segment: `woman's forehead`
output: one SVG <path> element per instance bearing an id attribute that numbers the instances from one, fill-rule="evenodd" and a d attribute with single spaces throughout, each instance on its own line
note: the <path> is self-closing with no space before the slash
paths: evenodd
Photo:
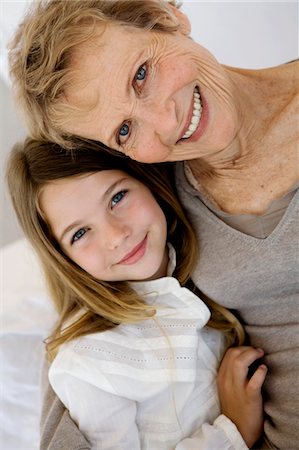
<path id="1" fill-rule="evenodd" d="M 99 24 L 90 39 L 77 46 L 70 61 L 70 67 L 72 71 L 71 80 L 65 87 L 64 94 L 66 102 L 78 109 L 78 117 L 71 120 L 69 114 L 64 127 L 67 132 L 84 136 L 94 139 L 99 139 L 98 132 L 100 126 L 102 133 L 100 140 L 106 144 L 113 147 L 115 143 L 112 136 L 115 130 L 127 116 L 133 115 L 131 110 L 132 104 L 128 100 L 131 87 L 138 68 L 147 61 L 151 61 L 152 66 L 166 54 L 171 46 L 173 52 L 175 46 L 169 44 L 168 38 L 173 39 L 173 34 L 164 32 L 148 31 L 130 26 L 125 26 L 115 23 L 110 23 L 105 25 Z"/>
<path id="2" fill-rule="evenodd" d="M 104 25 L 100 24 L 91 37 L 86 41 L 75 47 L 69 61 L 71 71 L 70 82 L 64 87 L 64 96 L 67 102 L 80 109 L 85 114 L 92 115 L 100 101 L 102 106 L 106 109 L 110 103 L 109 98 L 114 95 L 117 88 L 119 93 L 124 91 L 125 85 L 128 85 L 138 68 L 149 55 L 151 47 L 150 43 L 152 36 L 150 32 L 132 27 L 111 23 Z M 114 109 L 122 108 L 119 103 L 115 103 Z M 68 131 L 76 133 L 76 130 L 68 130 Z"/>
<path id="3" fill-rule="evenodd" d="M 102 52 L 111 52 L 111 57 L 119 49 L 128 46 L 134 45 L 134 47 L 137 51 L 143 44 L 150 31 L 143 30 L 132 26 L 121 25 L 121 24 L 111 22 L 107 23 L 100 23 L 93 25 L 93 29 L 92 33 L 88 39 L 73 48 L 71 54 L 71 60 L 72 64 L 81 63 L 82 59 L 82 56 L 89 55 L 93 56 L 98 55 Z M 129 57 L 129 53 L 128 55 L 124 55 L 124 57 Z M 137 35 L 139 39 L 136 39 Z"/>
<path id="4" fill-rule="evenodd" d="M 73 48 L 69 61 L 69 67 L 72 71 L 70 82 L 66 87 L 65 92 L 67 99 L 73 103 L 76 97 L 78 102 L 80 96 L 80 92 L 84 93 L 82 100 L 84 104 L 91 105 L 94 100 L 94 95 L 96 91 L 104 89 L 118 78 L 124 77 L 126 73 L 133 69 L 135 64 L 141 64 L 139 59 L 148 48 L 149 42 L 148 32 L 131 27 L 121 26 L 117 24 L 108 24 L 104 26 L 99 24 L 92 36 L 86 41 Z M 87 91 L 90 84 L 92 87 L 92 92 L 87 96 Z"/>

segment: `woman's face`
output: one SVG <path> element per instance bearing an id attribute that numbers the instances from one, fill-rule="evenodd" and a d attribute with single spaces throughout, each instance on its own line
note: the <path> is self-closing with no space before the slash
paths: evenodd
<path id="1" fill-rule="evenodd" d="M 165 216 L 149 189 L 140 182 L 120 170 L 107 170 L 99 172 L 56 180 L 46 185 L 41 192 L 40 204 L 55 237 L 65 254 L 87 272 L 102 281 L 127 281 L 152 279 L 166 275 L 168 259 L 166 248 L 167 230 L 167 225 Z"/>
<path id="2" fill-rule="evenodd" d="M 190 159 L 201 156 L 207 159 L 233 142 L 237 130 L 237 114 L 232 96 L 233 87 L 225 72 L 209 52 L 180 31 L 173 33 L 149 32 L 131 27 L 110 24 L 99 29 L 97 35 L 77 48 L 72 55 L 71 67 L 75 69 L 75 79 L 65 93 L 67 101 L 85 110 L 81 117 L 68 121 L 65 127 L 68 132 L 85 137 L 101 141 L 105 144 L 139 161 L 146 163 Z"/>

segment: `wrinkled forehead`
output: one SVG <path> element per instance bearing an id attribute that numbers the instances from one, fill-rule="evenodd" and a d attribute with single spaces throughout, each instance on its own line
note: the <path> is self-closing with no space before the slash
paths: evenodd
<path id="1" fill-rule="evenodd" d="M 118 120 L 122 121 L 126 110 L 128 114 L 127 92 L 138 67 L 147 57 L 151 47 L 149 36 L 153 36 L 152 32 L 143 30 L 133 27 L 111 23 L 107 24 L 100 24 L 94 28 L 94 32 L 90 38 L 73 48 L 69 63 L 69 72 L 68 81 L 64 86 L 63 102 L 73 110 L 63 113 L 63 128 L 69 133 L 87 137 L 98 140 L 98 128 L 102 129 L 103 135 L 100 140 L 107 144 L 110 135 Z"/>
<path id="2" fill-rule="evenodd" d="M 85 41 L 73 47 L 70 52 L 68 59 L 69 81 L 66 85 L 64 91 L 68 102 L 79 105 L 77 100 L 81 97 L 75 94 L 79 92 L 94 78 L 95 78 L 97 73 L 101 73 L 103 66 L 101 59 L 101 55 L 104 51 L 107 45 L 105 37 L 105 32 L 107 28 L 107 24 L 99 23 L 93 26 L 92 33 Z M 81 106 L 89 103 L 88 98 L 85 94 L 84 101 Z"/>
<path id="3" fill-rule="evenodd" d="M 90 28 L 89 32 L 85 34 L 85 39 L 80 43 L 71 48 L 69 58 L 69 66 L 75 69 L 82 67 L 82 57 L 84 63 L 84 55 L 96 55 L 100 50 L 102 48 L 106 45 L 105 40 L 105 31 L 111 28 L 111 25 L 108 24 L 108 22 L 98 22 L 92 25 L 90 24 Z M 115 28 L 115 26 L 112 27 Z"/>
<path id="4" fill-rule="evenodd" d="M 81 98 L 81 106 L 90 103 L 91 99 L 85 90 L 84 95 L 82 90 L 88 87 L 90 83 L 95 83 L 105 90 L 105 86 L 109 84 L 115 77 L 120 72 L 124 71 L 136 57 L 140 48 L 141 51 L 145 38 L 146 31 L 130 26 L 123 26 L 116 23 L 99 23 L 94 26 L 92 35 L 86 40 L 73 48 L 70 53 L 68 66 L 71 73 L 70 81 L 66 87 L 65 91 L 68 101 L 77 103 Z M 93 88 L 93 94 L 95 93 Z"/>

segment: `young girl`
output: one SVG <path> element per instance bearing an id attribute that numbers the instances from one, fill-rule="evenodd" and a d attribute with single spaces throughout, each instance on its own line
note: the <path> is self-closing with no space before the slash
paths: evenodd
<path id="1" fill-rule="evenodd" d="M 252 377 L 248 377 L 248 367 L 263 354 L 262 350 L 249 347 L 230 348 L 220 362 L 228 343 L 243 341 L 243 331 L 237 320 L 228 310 L 211 303 L 207 305 L 195 295 L 195 289 L 190 279 L 196 256 L 196 238 L 173 191 L 173 187 L 167 166 L 144 166 L 129 159 L 117 157 L 86 140 L 84 149 L 71 153 L 53 144 L 27 140 L 24 145 L 16 146 L 10 157 L 7 174 L 10 193 L 21 225 L 39 255 L 60 319 L 48 342 L 48 353 L 53 360 L 49 374 L 51 385 L 91 444 L 91 449 L 180 449 L 244 449 L 253 445 L 262 432 L 263 418 L 261 387 L 266 375 L 266 366 L 260 365 Z M 218 369 L 219 398 L 217 393 L 216 378 Z"/>

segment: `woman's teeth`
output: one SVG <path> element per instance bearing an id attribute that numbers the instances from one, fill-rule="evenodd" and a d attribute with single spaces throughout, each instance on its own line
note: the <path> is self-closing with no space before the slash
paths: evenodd
<path id="1" fill-rule="evenodd" d="M 186 139 L 192 136 L 193 132 L 194 133 L 198 126 L 200 121 L 202 110 L 202 105 L 200 96 L 197 86 L 194 91 L 193 98 L 194 98 L 193 113 L 188 129 L 183 136 L 182 139 Z"/>

